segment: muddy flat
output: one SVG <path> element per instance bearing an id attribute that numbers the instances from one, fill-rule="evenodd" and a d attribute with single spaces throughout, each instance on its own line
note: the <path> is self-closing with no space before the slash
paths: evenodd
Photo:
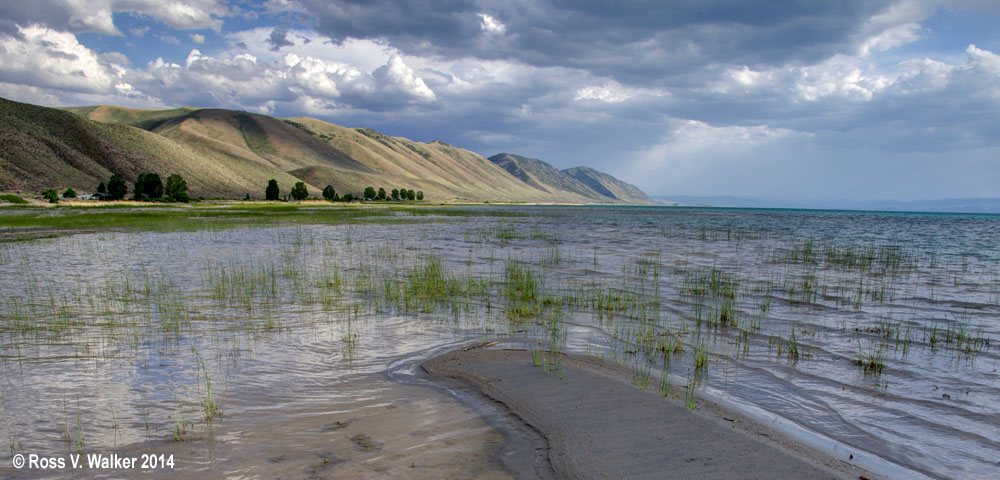
<path id="1" fill-rule="evenodd" d="M 846 464 L 781 440 L 779 435 L 749 419 L 702 400 L 694 410 L 686 409 L 681 399 L 661 397 L 654 392 L 644 391 L 629 382 L 628 373 L 614 364 L 591 357 L 568 355 L 562 356 L 562 377 L 550 375 L 533 365 L 530 352 L 497 348 L 477 348 L 452 352 L 427 360 L 422 367 L 433 375 L 452 378 L 470 384 L 484 395 L 506 406 L 510 412 L 541 433 L 549 443 L 548 459 L 558 477 L 586 479 L 706 478 L 725 479 L 768 478 L 826 479 L 831 478 L 855 478 L 872 475 Z"/>

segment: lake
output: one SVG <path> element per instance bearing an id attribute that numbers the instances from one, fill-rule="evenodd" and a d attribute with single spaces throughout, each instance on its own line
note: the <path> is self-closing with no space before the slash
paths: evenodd
<path id="1" fill-rule="evenodd" d="M 598 356 L 625 365 L 637 387 L 682 399 L 693 407 L 707 398 L 743 410 L 806 444 L 893 476 L 995 478 L 1000 466 L 1000 350 L 1000 215 L 648 207 L 483 206 L 397 211 L 366 221 L 243 226 L 187 231 L 110 231 L 0 244 L 0 430 L 12 454 L 149 453 L 173 455 L 175 467 L 154 470 L 164 476 L 187 476 L 194 472 L 228 476 L 408 476 L 504 478 L 530 471 L 532 442 L 514 421 L 477 396 L 443 387 L 419 371 L 419 362 L 435 353 L 493 339 L 527 339 L 538 364 L 557 377 L 560 351 Z M 66 471 L 5 469 L 3 474 L 58 478 Z M 87 470 L 89 476 L 143 476 L 143 470 Z"/>

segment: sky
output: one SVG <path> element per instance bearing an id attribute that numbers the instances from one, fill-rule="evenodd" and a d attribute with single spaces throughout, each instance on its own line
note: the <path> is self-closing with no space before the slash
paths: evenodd
<path id="1" fill-rule="evenodd" d="M 346 126 L 364 126 L 419 141 L 440 140 L 488 156 L 504 152 L 542 159 L 561 169 L 584 164 L 635 184 L 651 195 L 725 195 L 770 199 L 790 204 L 818 201 L 1000 197 L 1000 28 L 1000 2 L 989 0 L 771 0 L 666 0 L 617 1 L 567 0 L 271 0 L 260 2 L 213 0 L 0 0 L 0 97 L 49 106 L 112 104 L 139 108 L 210 107 L 238 109 L 281 117 L 309 116 Z"/>

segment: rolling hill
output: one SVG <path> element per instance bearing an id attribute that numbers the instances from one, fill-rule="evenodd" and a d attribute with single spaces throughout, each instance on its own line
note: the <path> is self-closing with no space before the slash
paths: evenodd
<path id="1" fill-rule="evenodd" d="M 84 194 L 116 172 L 132 183 L 140 172 L 156 172 L 163 176 L 179 172 L 187 181 L 192 196 L 240 198 L 247 194 L 259 199 L 269 178 L 276 179 L 282 192 L 288 192 L 295 182 L 303 181 L 312 195 L 318 196 L 323 186 L 330 184 L 340 193 L 359 193 L 367 186 L 423 190 L 428 201 L 465 201 L 581 203 L 646 203 L 647 197 L 621 193 L 639 189 L 588 168 L 589 175 L 568 175 L 538 160 L 532 161 L 528 175 L 517 175 L 478 154 L 437 141 L 424 143 L 387 135 L 371 129 L 343 127 L 307 117 L 281 119 L 239 111 L 185 107 L 168 110 L 143 110 L 112 106 L 95 106 L 55 109 L 0 99 L 0 190 L 38 191 L 47 188 L 72 188 Z"/>

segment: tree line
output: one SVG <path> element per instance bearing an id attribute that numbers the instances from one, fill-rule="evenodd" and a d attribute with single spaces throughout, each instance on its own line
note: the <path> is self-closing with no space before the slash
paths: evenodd
<path id="1" fill-rule="evenodd" d="M 133 200 L 150 200 L 165 199 L 169 201 L 186 203 L 190 201 L 185 180 L 178 174 L 168 175 L 165 186 L 158 174 L 149 172 L 139 174 L 133 185 Z M 113 173 L 106 185 L 102 180 L 97 188 L 97 193 L 110 195 L 113 200 L 120 200 L 125 198 L 128 192 L 128 185 L 122 176 Z"/>
<path id="2" fill-rule="evenodd" d="M 380 186 L 376 192 L 375 187 L 367 186 L 361 198 L 366 201 L 382 200 L 387 201 L 391 199 L 395 201 L 406 200 L 423 200 L 424 192 L 411 189 L 393 189 L 388 193 Z M 322 192 L 323 198 L 332 202 L 350 202 L 358 198 L 351 193 L 347 193 L 342 196 L 338 194 L 331 185 L 327 185 Z M 275 179 L 270 179 L 265 189 L 265 199 L 271 201 L 280 200 L 280 190 Z M 304 182 L 297 182 L 293 187 L 290 193 L 291 199 L 300 201 L 307 199 L 309 195 Z"/>
<path id="3" fill-rule="evenodd" d="M 165 185 L 157 173 L 143 172 L 137 178 L 133 186 L 133 200 L 162 200 L 187 203 L 191 200 L 188 194 L 186 181 L 178 174 L 172 174 L 168 176 Z M 96 188 L 96 194 L 107 195 L 113 200 L 121 200 L 125 198 L 129 189 L 128 185 L 121 175 L 113 174 L 109 179 L 106 185 L 102 180 Z M 57 190 L 52 188 L 42 191 L 41 195 L 51 203 L 57 203 L 60 196 Z M 77 198 L 77 192 L 72 188 L 67 188 L 62 194 L 63 199 Z"/>

